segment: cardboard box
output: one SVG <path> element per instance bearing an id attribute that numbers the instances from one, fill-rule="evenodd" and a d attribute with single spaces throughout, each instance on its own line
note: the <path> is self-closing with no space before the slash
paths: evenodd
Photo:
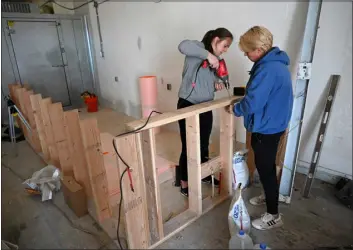
<path id="1" fill-rule="evenodd" d="M 76 215 L 77 217 L 81 217 L 86 214 L 88 213 L 86 196 L 84 190 L 82 186 L 78 184 L 72 176 L 64 176 L 62 182 L 62 188 L 64 196 L 65 201 L 66 203 Z"/>

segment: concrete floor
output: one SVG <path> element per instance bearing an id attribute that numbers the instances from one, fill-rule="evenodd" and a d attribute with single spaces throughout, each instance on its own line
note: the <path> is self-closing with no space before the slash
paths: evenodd
<path id="1" fill-rule="evenodd" d="M 2 196 L 1 206 L 2 218 L 2 239 L 19 245 L 19 248 L 56 248 L 64 249 L 73 248 L 80 249 L 117 248 L 89 215 L 78 219 L 66 205 L 61 192 L 56 194 L 53 201 L 42 203 L 40 197 L 30 196 L 24 192 L 22 182 L 38 170 L 45 166 L 25 141 L 18 143 L 18 158 L 12 155 L 10 143 L 2 142 L 1 192 Z M 265 242 L 273 249 L 312 249 L 316 247 L 331 246 L 345 246 L 353 244 L 353 211 L 340 204 L 334 196 L 334 188 L 330 185 L 315 180 L 310 199 L 303 199 L 299 193 L 305 178 L 301 175 L 297 175 L 295 182 L 295 191 L 290 205 L 280 204 L 280 211 L 284 217 L 284 227 L 270 231 L 258 231 L 252 228 L 251 235 L 255 243 Z M 230 201 L 227 201 L 215 208 L 185 229 L 158 247 L 162 248 L 176 249 L 193 248 L 202 248 L 223 249 L 228 248 L 229 235 L 227 217 Z M 257 216 L 264 212 L 265 207 L 253 207 L 247 203 L 248 212 L 252 217 Z M 246 202 L 251 195 L 260 193 L 260 185 L 255 185 L 244 192 Z M 78 230 L 78 226 L 86 232 Z"/>

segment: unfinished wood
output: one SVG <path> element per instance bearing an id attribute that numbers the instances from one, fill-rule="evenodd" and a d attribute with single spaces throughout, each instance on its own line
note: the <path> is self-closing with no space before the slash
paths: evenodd
<path id="1" fill-rule="evenodd" d="M 31 128 L 31 139 L 34 149 L 37 153 L 40 153 L 42 151 L 38 133 L 34 116 L 34 111 L 32 106 L 30 97 L 34 94 L 32 90 L 28 91 L 25 91 L 23 95 L 23 97 L 25 105 L 26 111 L 27 109 L 28 122 Z"/>
<path id="2" fill-rule="evenodd" d="M 118 162 L 119 172 L 123 174 L 125 172 L 124 178 L 122 180 L 123 210 L 125 221 L 125 225 L 127 233 L 127 238 L 129 249 L 146 249 L 150 244 L 149 237 L 149 231 L 146 194 L 144 184 L 144 170 L 142 167 L 141 156 L 137 154 L 141 153 L 141 148 L 138 147 L 140 134 L 129 134 L 129 135 L 118 137 L 115 139 L 117 150 L 122 159 L 132 168 L 131 175 L 134 191 L 133 193 L 130 187 L 130 179 L 129 181 L 127 166 L 118 157 Z"/>
<path id="3" fill-rule="evenodd" d="M 66 124 L 64 120 L 64 113 L 61 102 L 57 102 L 48 106 L 49 115 L 55 142 L 61 169 L 64 175 L 71 176 L 73 175 L 73 169 L 70 151 L 69 148 L 69 144 L 67 140 L 66 128 Z"/>
<path id="4" fill-rule="evenodd" d="M 288 129 L 286 129 L 285 133 L 281 136 L 277 151 L 276 158 L 276 166 L 277 180 L 279 184 L 281 182 L 281 178 L 284 165 L 284 160 L 286 151 L 286 147 L 288 135 Z"/>
<path id="5" fill-rule="evenodd" d="M 253 181 L 254 173 L 256 169 L 255 160 L 254 152 L 251 145 L 251 139 L 252 133 L 250 132 L 246 132 L 246 147 L 248 150 L 247 163 L 249 171 L 250 178 L 250 182 L 252 182 Z"/>
<path id="6" fill-rule="evenodd" d="M 54 135 L 55 131 L 53 131 L 49 113 L 49 105 L 52 105 L 52 102 L 50 96 L 49 98 L 45 98 L 41 100 L 40 106 L 43 124 L 44 128 L 45 138 L 49 153 L 50 157 L 50 162 L 56 167 L 60 169 L 61 169 L 59 158 L 54 138 Z"/>
<path id="7" fill-rule="evenodd" d="M 75 110 L 65 111 L 64 114 L 65 123 L 67 124 L 66 131 L 67 136 L 69 145 L 69 150 L 71 150 L 71 154 L 73 170 L 75 179 L 80 185 L 84 187 L 85 192 L 88 197 L 92 197 L 92 191 L 88 171 L 86 157 L 84 157 L 85 153 L 82 137 L 80 125 L 80 121 L 78 111 L 76 108 Z"/>
<path id="8" fill-rule="evenodd" d="M 109 200 L 111 207 L 118 205 L 120 201 L 120 174 L 118 166 L 117 157 L 116 153 L 113 146 L 113 142 L 114 136 L 108 133 L 100 133 L 102 148 L 104 165 L 106 173 L 108 186 Z"/>
<path id="9" fill-rule="evenodd" d="M 45 135 L 45 129 L 41 112 L 41 108 L 40 106 L 42 101 L 42 97 L 40 93 L 35 95 L 31 95 L 30 98 L 31 106 L 32 106 L 35 123 L 35 128 L 37 131 L 40 143 L 41 149 L 42 154 L 43 152 L 43 157 L 45 161 L 49 161 L 50 159 L 49 146 L 48 148 L 47 141 Z"/>
<path id="10" fill-rule="evenodd" d="M 97 119 L 98 125 L 98 127 L 101 133 L 107 132 L 114 136 L 126 131 L 126 127 L 125 124 L 134 120 L 136 119 L 132 117 L 109 108 L 102 108 L 100 107 L 98 112 L 89 112 L 88 113 L 86 109 L 79 109 L 79 115 L 81 119 L 92 118 L 93 118 Z"/>
<path id="11" fill-rule="evenodd" d="M 230 98 L 229 97 L 207 102 L 176 110 L 172 112 L 168 112 L 158 115 L 151 117 L 147 125 L 141 129 L 141 131 L 175 122 L 179 120 L 183 119 L 209 111 L 219 108 L 222 108 L 228 105 L 232 104 L 241 100 L 241 97 L 237 96 L 234 96 Z M 138 120 L 126 124 L 128 130 L 135 130 L 145 125 L 147 118 L 142 119 Z"/>
<path id="12" fill-rule="evenodd" d="M 81 134 L 87 163 L 88 172 L 92 189 L 93 197 L 95 202 L 98 220 L 102 221 L 107 218 L 111 217 L 111 210 L 109 202 L 109 198 L 106 175 L 103 159 L 103 155 L 101 146 L 100 133 L 98 129 L 97 120 L 93 118 L 94 119 L 86 119 L 80 121 Z"/>
<path id="13" fill-rule="evenodd" d="M 21 113 L 23 117 L 23 118 L 27 120 L 27 116 L 25 108 L 25 105 L 23 101 L 23 93 L 28 90 L 21 87 L 16 87 L 15 90 L 15 94 L 17 102 L 16 105 L 18 109 Z M 20 118 L 18 114 L 15 118 L 27 141 L 30 141 L 29 132 L 27 128 L 24 124 L 22 120 Z"/>
<path id="14" fill-rule="evenodd" d="M 189 209 L 199 215 L 202 213 L 202 201 L 201 176 L 201 170 L 200 147 L 200 132 L 199 115 L 195 115 L 186 119 L 186 130 L 187 152 L 188 178 L 189 204 Z"/>
<path id="15" fill-rule="evenodd" d="M 9 84 L 8 86 L 11 99 L 15 104 L 16 105 L 18 105 L 18 101 L 16 89 L 21 88 L 21 85 L 17 83 L 13 84 Z"/>
<path id="16" fill-rule="evenodd" d="M 232 159 L 234 150 L 233 149 L 235 143 L 233 142 L 237 139 L 235 137 L 234 120 L 234 116 L 232 113 L 228 113 L 223 107 L 220 111 L 220 156 L 222 159 L 223 166 L 222 173 L 221 189 L 221 193 L 227 195 L 232 195 Z"/>
<path id="17" fill-rule="evenodd" d="M 219 156 L 212 159 L 205 163 L 201 164 L 201 179 L 205 178 L 205 177 L 209 176 L 218 172 L 222 169 L 222 158 Z"/>
<path id="18" fill-rule="evenodd" d="M 163 238 L 164 235 L 163 230 L 163 226 L 160 195 L 158 177 L 157 179 L 156 156 L 156 145 L 154 133 L 155 132 L 151 129 L 141 132 L 142 145 L 143 165 L 145 176 L 145 180 L 146 192 L 149 226 L 151 245 Z"/>

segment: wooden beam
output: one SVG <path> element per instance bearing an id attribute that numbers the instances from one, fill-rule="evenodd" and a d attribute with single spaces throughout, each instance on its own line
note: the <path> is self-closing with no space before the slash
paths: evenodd
<path id="1" fill-rule="evenodd" d="M 117 206 L 120 201 L 120 174 L 118 166 L 117 156 L 115 151 L 113 145 L 114 136 L 108 133 L 101 133 L 100 135 L 101 139 L 103 154 L 104 165 L 106 173 L 108 185 L 109 201 L 112 207 Z"/>
<path id="2" fill-rule="evenodd" d="M 52 129 L 54 137 L 54 142 L 55 142 L 59 160 L 61 169 L 64 175 L 73 176 L 73 171 L 71 155 L 68 140 L 67 142 L 66 125 L 64 118 L 64 112 L 62 106 L 60 102 L 52 104 L 48 106 L 50 121 L 52 125 Z"/>
<path id="3" fill-rule="evenodd" d="M 186 130 L 187 152 L 188 178 L 189 204 L 189 209 L 194 212 L 198 215 L 202 214 L 202 200 L 201 177 L 201 170 L 200 147 L 200 132 L 199 115 L 195 115 L 186 119 Z"/>
<path id="4" fill-rule="evenodd" d="M 31 99 L 30 97 L 33 95 L 33 91 L 31 90 L 29 91 L 25 91 L 23 96 L 26 109 L 27 110 L 28 122 L 30 126 L 32 131 L 31 134 L 31 139 L 34 150 L 38 153 L 42 152 L 42 150 L 40 142 L 38 133 L 34 116 L 34 111 L 32 106 Z"/>
<path id="5" fill-rule="evenodd" d="M 49 149 L 47 143 L 47 141 L 45 135 L 45 130 L 42 116 L 41 112 L 41 108 L 40 106 L 42 101 L 42 97 L 40 93 L 35 95 L 31 95 L 30 98 L 31 104 L 33 111 L 34 118 L 36 126 L 36 130 L 37 130 L 40 143 L 41 147 L 41 152 L 43 153 L 43 157 L 45 161 L 49 161 L 50 159 Z"/>
<path id="6" fill-rule="evenodd" d="M 53 104 L 52 103 L 50 96 L 49 98 L 45 98 L 41 100 L 40 106 L 45 135 L 46 143 L 48 147 L 50 158 L 50 162 L 56 167 L 60 169 L 61 169 L 58 152 L 56 146 L 54 138 L 54 133 L 50 119 L 49 110 L 49 106 Z"/>
<path id="7" fill-rule="evenodd" d="M 251 139 L 252 133 L 250 132 L 246 132 L 246 147 L 248 150 L 247 163 L 249 171 L 250 178 L 250 182 L 252 182 L 253 181 L 254 173 L 256 169 L 254 154 L 254 152 L 251 145 Z"/>
<path id="8" fill-rule="evenodd" d="M 201 164 L 201 179 L 205 178 L 205 177 L 209 176 L 218 172 L 222 169 L 222 158 L 219 156 L 212 159 L 205 163 Z"/>
<path id="9" fill-rule="evenodd" d="M 102 221 L 107 218 L 111 217 L 112 214 L 109 202 L 109 198 L 106 175 L 103 159 L 103 154 L 101 146 L 100 135 L 98 128 L 97 120 L 94 118 L 90 119 L 80 120 L 81 133 L 89 175 L 94 199 L 96 207 L 97 216 L 99 221 Z"/>
<path id="10" fill-rule="evenodd" d="M 151 245 L 160 240 L 164 237 L 163 228 L 163 221 L 162 216 L 160 195 L 158 177 L 157 179 L 156 158 L 156 145 L 154 133 L 153 129 L 149 129 L 149 130 L 141 132 L 141 142 L 143 161 L 143 165 L 145 176 L 146 193 L 148 213 Z"/>
<path id="11" fill-rule="evenodd" d="M 227 195 L 232 195 L 232 162 L 234 142 L 236 140 L 234 124 L 234 114 L 227 112 L 223 107 L 220 111 L 220 156 L 222 160 L 223 165 L 222 176 L 221 187 L 221 191 Z"/>
<path id="12" fill-rule="evenodd" d="M 85 192 L 88 197 L 92 197 L 92 190 L 88 170 L 87 164 L 86 157 L 84 157 L 85 153 L 80 125 L 80 121 L 79 114 L 77 109 L 73 110 L 65 111 L 64 114 L 65 123 L 67 124 L 66 131 L 67 136 L 69 145 L 69 150 L 71 150 L 71 155 L 74 175 L 75 179 L 80 185 L 84 187 Z"/>
<path id="13" fill-rule="evenodd" d="M 137 155 L 141 152 L 141 148 L 138 147 L 139 141 L 139 134 L 130 134 L 128 135 L 119 137 L 115 139 L 117 151 L 124 161 L 128 164 L 132 171 L 130 172 L 134 189 L 133 193 L 130 187 L 130 181 L 126 170 L 127 166 L 118 158 L 118 162 L 119 172 L 123 174 L 125 172 L 124 178 L 122 180 L 122 190 L 121 190 L 123 197 L 123 211 L 124 215 L 120 215 L 125 218 L 125 226 L 127 233 L 128 249 L 146 249 L 150 244 L 149 237 L 149 231 L 146 195 L 144 184 L 144 170 L 141 163 L 141 156 Z"/>
<path id="14" fill-rule="evenodd" d="M 146 126 L 139 131 L 141 131 L 160 126 L 168 124 L 183 119 L 196 115 L 209 111 L 219 108 L 222 108 L 233 103 L 240 101 L 242 97 L 234 96 L 230 98 L 229 97 L 218 100 L 202 103 L 188 107 L 176 110 L 177 111 L 163 113 L 163 114 L 152 116 Z M 128 131 L 132 131 L 142 127 L 146 122 L 148 118 L 137 120 L 126 124 Z"/>

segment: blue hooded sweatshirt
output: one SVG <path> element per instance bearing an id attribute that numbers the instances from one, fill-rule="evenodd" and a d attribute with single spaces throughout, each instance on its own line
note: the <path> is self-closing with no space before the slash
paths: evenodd
<path id="1" fill-rule="evenodd" d="M 268 53 L 254 64 L 250 72 L 250 78 L 247 84 L 244 98 L 232 108 L 236 117 L 244 116 L 244 125 L 247 131 L 255 133 L 255 132 L 265 134 L 273 134 L 281 132 L 287 129 L 292 114 L 293 98 L 293 94 L 291 76 L 288 67 L 290 60 L 286 52 L 282 51 L 277 47 L 273 47 Z"/>

